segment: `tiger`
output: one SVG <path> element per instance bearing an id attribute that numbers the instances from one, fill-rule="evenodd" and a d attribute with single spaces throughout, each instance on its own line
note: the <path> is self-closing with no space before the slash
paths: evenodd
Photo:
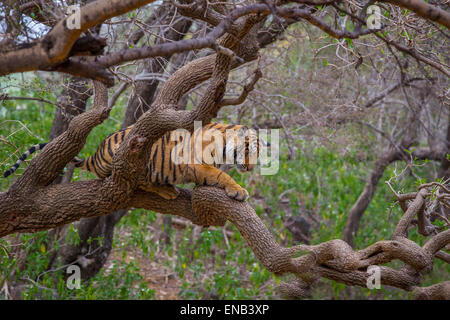
<path id="1" fill-rule="evenodd" d="M 248 197 L 248 191 L 239 185 L 235 180 L 222 170 L 224 162 L 228 164 L 235 164 L 238 172 L 242 173 L 254 170 L 258 158 L 262 148 L 268 144 L 258 137 L 255 130 L 242 125 L 212 123 L 195 129 L 192 133 L 180 130 L 169 131 L 160 138 L 152 145 L 149 158 L 146 164 L 145 177 L 142 177 L 138 187 L 144 190 L 156 193 L 165 199 L 170 200 L 175 199 L 179 193 L 176 185 L 181 184 L 194 183 L 198 185 L 216 186 L 224 189 L 228 196 L 239 201 L 245 201 Z M 76 157 L 71 161 L 77 168 L 91 172 L 99 178 L 106 178 L 111 174 L 113 157 L 120 144 L 128 137 L 133 125 L 110 134 L 103 140 L 94 154 L 84 159 Z M 18 162 L 3 176 L 7 176 L 16 170 L 21 161 L 28 155 L 37 150 L 43 148 L 46 144 L 40 144 L 38 149 L 34 146 L 24 154 Z"/>

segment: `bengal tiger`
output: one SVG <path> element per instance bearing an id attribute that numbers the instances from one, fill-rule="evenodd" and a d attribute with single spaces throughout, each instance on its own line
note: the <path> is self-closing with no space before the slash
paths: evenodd
<path id="1" fill-rule="evenodd" d="M 241 125 L 211 123 L 193 131 L 192 134 L 178 130 L 168 132 L 159 139 L 152 145 L 149 159 L 146 165 L 146 175 L 140 183 L 140 188 L 150 192 L 154 192 L 166 199 L 175 199 L 178 194 L 177 184 L 194 183 L 198 185 L 209 185 L 224 188 L 228 196 L 243 202 L 248 196 L 248 192 L 238 184 L 226 173 L 219 169 L 223 163 L 235 164 L 238 171 L 242 173 L 253 170 L 262 147 L 268 145 L 259 138 L 254 130 Z M 98 148 L 95 154 L 85 159 L 75 157 L 72 161 L 76 167 L 93 173 L 100 178 L 104 178 L 110 175 L 112 170 L 112 160 L 115 152 L 128 135 L 132 128 L 132 126 L 115 132 L 105 138 Z M 15 171 L 20 164 L 27 156 L 35 151 L 44 148 L 45 144 L 31 147 L 12 168 L 4 173 L 5 177 Z"/>

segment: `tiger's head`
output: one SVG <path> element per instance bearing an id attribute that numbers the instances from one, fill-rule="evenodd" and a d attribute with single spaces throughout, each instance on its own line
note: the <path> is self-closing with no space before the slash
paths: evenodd
<path id="1" fill-rule="evenodd" d="M 248 172 L 254 170 L 261 152 L 261 150 L 269 145 L 264 140 L 260 138 L 255 130 L 243 127 L 238 130 L 236 134 L 230 142 L 228 137 L 226 144 L 226 152 L 227 158 L 232 157 L 231 159 L 234 159 L 233 163 L 236 165 L 238 172 L 243 173 Z"/>

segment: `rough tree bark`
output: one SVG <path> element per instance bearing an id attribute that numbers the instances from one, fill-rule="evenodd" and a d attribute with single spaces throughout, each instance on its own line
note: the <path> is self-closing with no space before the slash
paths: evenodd
<path id="1" fill-rule="evenodd" d="M 54 261 L 62 265 L 76 264 L 80 266 L 80 269 L 83 279 L 88 279 L 96 275 L 104 265 L 112 249 L 115 226 L 128 211 L 124 209 L 105 216 L 83 219 L 76 223 L 75 227 L 78 231 L 80 239 L 80 245 L 66 245 L 55 255 L 56 259 Z M 125 117 L 122 123 L 122 128 L 132 125 L 148 108 L 152 104 L 156 90 L 159 84 L 159 80 L 148 80 L 136 81 L 135 91 L 130 99 L 126 110 Z M 162 31 L 161 37 L 157 39 L 156 43 L 160 43 L 162 38 L 166 41 L 179 41 L 184 37 L 190 26 L 191 22 L 181 18 L 176 24 Z M 162 58 L 148 59 L 144 61 L 144 71 L 150 73 L 159 73 L 164 69 L 170 59 L 170 55 Z M 164 25 L 170 25 L 174 11 L 162 5 L 148 20 L 154 22 Z M 132 41 L 135 45 L 143 35 L 143 33 L 138 33 L 132 37 Z M 65 232 L 58 231 L 61 239 L 65 239 Z M 101 242 L 88 240 L 92 239 L 101 239 Z"/>
<path id="2" fill-rule="evenodd" d="M 98 273 L 105 262 L 111 251 L 115 226 L 128 210 L 120 210 L 107 216 L 82 219 L 73 226 L 79 231 L 80 245 L 67 245 L 54 254 L 49 267 L 50 269 L 55 262 L 61 265 L 78 264 L 84 279 L 88 279 Z M 132 125 L 144 112 L 148 110 L 154 99 L 160 81 L 157 79 L 136 81 L 135 90 L 128 103 L 122 128 Z M 168 41 L 180 41 L 191 25 L 191 21 L 181 19 L 178 23 L 162 32 L 161 39 Z M 273 22 L 267 29 L 261 30 L 258 34 L 258 40 L 261 46 L 265 46 L 273 42 L 283 32 L 283 28 L 279 26 L 277 22 Z M 170 56 L 160 58 L 144 60 L 144 71 L 150 73 L 157 73 L 162 71 L 170 60 Z M 164 20 L 157 22 L 163 25 L 168 25 L 173 18 L 173 11 L 162 6 L 147 21 L 157 21 L 162 16 Z M 55 124 L 64 123 L 62 130 L 52 129 L 51 139 L 66 130 L 67 126 L 62 115 L 58 112 L 55 119 Z M 51 232 L 50 239 L 57 235 L 61 239 L 65 239 L 67 231 L 64 226 Z M 172 218 L 168 215 L 163 217 L 163 222 L 166 226 L 165 230 L 169 230 Z M 132 43 L 136 44 L 144 33 L 135 33 L 132 38 Z M 168 244 L 167 232 L 163 235 L 165 244 Z M 87 240 L 101 238 L 101 243 Z M 295 21 L 291 20 L 284 23 L 284 27 Z M 57 130 L 58 134 L 54 135 L 52 130 Z M 77 100 L 76 96 L 70 99 Z"/>

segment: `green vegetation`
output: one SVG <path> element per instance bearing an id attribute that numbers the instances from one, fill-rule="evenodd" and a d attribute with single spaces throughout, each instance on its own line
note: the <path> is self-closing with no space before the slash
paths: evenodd
<path id="1" fill-rule="evenodd" d="M 364 118 L 382 123 L 382 129 L 388 132 L 406 117 L 395 103 L 391 109 L 384 107 L 382 117 L 372 110 L 354 111 L 361 104 L 356 100 L 362 95 L 364 101 L 384 87 L 372 82 L 370 75 L 373 71 L 392 81 L 398 81 L 390 74 L 397 66 L 389 64 L 383 46 L 375 46 L 355 72 L 340 68 L 343 62 L 336 58 L 338 40 L 319 34 L 312 26 L 290 27 L 290 34 L 265 51 L 267 81 L 259 81 L 259 93 L 243 105 L 244 112 L 254 108 L 258 121 L 273 120 L 275 112 L 261 106 L 266 103 L 289 120 L 301 115 L 289 124 L 290 144 L 295 146 L 292 157 L 288 157 L 289 147 L 284 132 L 280 132 L 281 144 L 279 172 L 272 176 L 260 176 L 257 172 L 240 175 L 234 169 L 230 173 L 239 184 L 246 187 L 251 196 L 249 201 L 278 242 L 288 247 L 297 244 L 285 223 L 289 218 L 301 216 L 310 224 L 309 243 L 314 244 L 342 237 L 347 215 L 363 189 L 365 181 L 381 148 L 380 137 L 351 120 Z M 0 239 L 0 299 L 5 298 L 4 284 L 19 280 L 27 284 L 21 293 L 24 299 L 151 299 L 160 297 L 159 287 L 173 281 L 176 290 L 171 297 L 193 299 L 276 299 L 275 286 L 291 276 L 274 276 L 260 264 L 236 228 L 228 222 L 224 228 L 212 227 L 205 229 L 189 224 L 168 230 L 158 213 L 135 208 L 122 218 L 116 228 L 112 254 L 102 270 L 93 279 L 81 282 L 81 289 L 69 290 L 66 286 L 66 266 L 54 265 L 48 270 L 54 252 L 61 244 L 51 242 L 48 232 L 20 235 L 20 245 L 14 245 L 13 236 Z M 389 239 L 402 213 L 391 192 L 384 182 L 391 179 L 396 190 L 405 193 L 413 191 L 417 185 L 435 179 L 436 163 L 414 161 L 412 173 L 399 175 L 405 167 L 405 162 L 397 162 L 388 167 L 379 183 L 376 193 L 363 217 L 355 243 L 357 250 L 380 240 Z M 6 171 L 30 145 L 47 141 L 54 115 L 55 105 L 37 101 L 0 101 L 0 171 Z M 325 279 L 314 292 L 314 299 L 407 299 L 410 294 L 391 288 L 372 290 L 346 286 Z M 24 74 L 27 79 L 12 75 L 1 87 L 8 95 L 42 98 L 56 103 L 60 93 L 52 89 L 62 87 L 30 74 Z M 129 94 L 123 93 L 107 120 L 92 131 L 80 157 L 92 155 L 104 137 L 120 128 Z M 450 267 L 437 259 L 433 270 L 421 284 L 426 286 L 447 280 Z M 236 123 L 236 106 L 221 109 L 219 122 Z M 0 190 L 5 190 L 25 169 L 31 157 L 8 179 L 0 178 Z M 66 238 L 67 244 L 76 244 L 79 240 L 77 230 L 72 228 Z M 95 178 L 92 174 L 75 170 L 73 180 Z M 14 253 L 21 247 L 26 249 L 26 261 L 18 268 L 20 257 Z M 245 83 L 245 72 L 230 74 L 234 82 Z M 358 42 L 347 39 L 338 48 L 354 49 Z M 154 269 L 164 270 L 162 281 L 152 282 Z M 331 110 L 339 116 L 344 114 L 343 125 L 334 125 L 342 120 L 325 117 Z M 422 245 L 424 239 L 412 229 L 410 239 Z M 239 120 L 252 126 L 252 120 L 244 116 Z M 196 97 L 188 101 L 188 109 L 193 108 Z M 168 241 L 162 241 L 160 235 L 168 232 Z M 314 125 L 330 121 L 318 129 Z M 348 101 L 355 101 L 349 108 Z M 350 60 L 349 52 L 344 52 Z"/>
<path id="2" fill-rule="evenodd" d="M 94 278 L 84 282 L 79 290 L 67 290 L 65 283 L 65 267 L 61 266 L 46 270 L 53 253 L 46 250 L 50 240 L 47 231 L 19 236 L 28 253 L 24 269 L 18 270 L 14 248 L 4 239 L 0 239 L 0 280 L 8 282 L 20 278 L 30 283 L 23 292 L 24 299 L 46 298 L 79 299 L 150 299 L 155 297 L 155 290 L 150 288 L 140 272 L 141 264 L 159 257 L 167 267 L 173 270 L 181 281 L 178 297 L 196 299 L 204 297 L 205 292 L 214 293 L 212 298 L 233 299 L 261 298 L 270 299 L 275 297 L 274 287 L 283 278 L 274 276 L 259 263 L 239 233 L 231 224 L 227 224 L 228 235 L 225 241 L 223 229 L 212 227 L 194 235 L 194 227 L 189 225 L 183 230 L 171 229 L 170 234 L 170 244 L 163 246 L 154 239 L 154 230 L 148 227 L 156 224 L 158 213 L 137 209 L 132 211 L 120 221 L 114 242 L 114 259 Z M 240 175 L 233 170 L 231 174 L 241 184 L 247 186 L 249 193 L 259 195 L 249 200 L 279 242 L 289 246 L 295 243 L 284 222 L 287 214 L 298 215 L 312 215 L 317 222 L 313 224 L 310 243 L 317 243 L 340 237 L 345 224 L 346 214 L 362 190 L 368 166 L 374 158 L 363 144 L 354 145 L 344 156 L 330 146 L 325 147 L 313 142 L 297 141 L 299 147 L 294 158 L 288 161 L 284 143 L 282 147 L 279 173 L 272 176 L 260 176 L 256 174 Z M 54 107 L 37 101 L 4 101 L 1 106 L 0 135 L 2 142 L 0 150 L 1 170 L 7 170 L 29 146 L 46 140 L 52 123 Z M 400 208 L 393 205 L 393 196 L 385 185 L 381 182 L 376 194 L 365 214 L 355 245 L 360 249 L 380 239 L 388 239 L 401 214 Z M 331 281 L 327 281 L 315 291 L 315 298 L 406 298 L 408 294 L 387 288 L 376 290 L 349 288 Z M 85 156 L 94 152 L 99 142 L 108 134 L 118 129 L 118 121 L 108 120 L 92 132 L 81 155 Z M 423 284 L 438 283 L 450 271 L 447 266 L 436 261 L 434 270 Z M 416 182 L 414 178 L 408 177 L 395 180 L 397 187 L 405 192 L 413 189 Z M 11 178 L 0 180 L 1 189 L 6 190 L 9 184 L 21 174 L 28 164 L 23 164 Z M 279 197 L 283 194 L 289 199 L 289 210 L 280 207 Z M 119 104 L 112 113 L 112 118 L 120 118 L 123 112 L 123 104 Z M 67 243 L 77 243 L 77 231 L 72 229 L 67 238 Z M 427 178 L 427 164 L 415 168 L 419 176 Z M 381 181 L 385 181 L 394 175 L 395 166 L 390 166 Z M 38 95 L 55 102 L 56 98 L 50 91 Z M 126 258 L 137 252 L 141 256 L 138 262 Z M 77 170 L 74 175 L 75 180 L 81 179 L 80 174 Z M 417 241 L 421 238 L 414 234 L 411 239 Z M 402 164 L 397 162 L 397 171 L 402 169 Z M 11 94 L 25 94 L 11 90 Z M 361 156 L 367 157 L 366 161 L 360 161 Z"/>

